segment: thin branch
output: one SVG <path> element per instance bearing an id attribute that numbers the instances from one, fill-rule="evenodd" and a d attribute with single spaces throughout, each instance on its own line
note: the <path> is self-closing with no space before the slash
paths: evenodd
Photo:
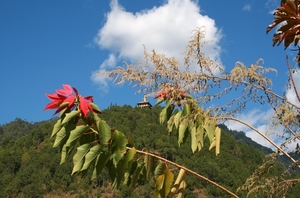
<path id="1" fill-rule="evenodd" d="M 136 150 L 138 153 L 146 155 L 151 156 L 164 162 L 168 164 L 170 164 L 180 169 L 182 169 L 191 174 L 194 175 L 199 178 L 204 180 L 209 183 L 219 188 L 227 193 L 233 197 L 239 198 L 238 197 L 238 196 L 224 187 L 199 174 L 189 169 L 174 162 L 168 160 L 152 153 L 144 152 L 146 151 Z M 126 147 L 127 149 L 131 149 L 131 147 Z"/>
<path id="2" fill-rule="evenodd" d="M 236 118 L 230 117 L 225 117 L 227 118 L 223 118 L 221 119 L 230 120 L 236 121 L 238 122 L 245 125 L 246 126 L 250 128 L 259 134 L 266 140 L 269 142 L 281 152 L 285 155 L 296 165 L 297 165 L 298 168 L 300 168 L 300 166 L 297 161 L 293 158 L 286 152 L 280 147 L 264 134 L 255 128 L 251 125 L 243 121 Z"/>
<path id="3" fill-rule="evenodd" d="M 286 56 L 286 59 L 289 73 L 292 84 L 297 98 L 300 103 L 300 97 L 296 88 L 293 76 L 292 77 L 291 68 L 288 60 L 288 56 Z"/>

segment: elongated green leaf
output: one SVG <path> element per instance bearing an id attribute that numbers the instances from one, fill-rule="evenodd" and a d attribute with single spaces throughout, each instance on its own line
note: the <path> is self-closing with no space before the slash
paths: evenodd
<path id="1" fill-rule="evenodd" d="M 115 166 L 116 166 L 123 156 L 125 154 L 126 150 L 126 146 L 128 142 L 127 139 L 124 134 L 116 130 L 115 130 L 112 138 L 111 149 L 111 151 L 113 155 L 113 161 Z"/>
<path id="2" fill-rule="evenodd" d="M 174 119 L 175 115 L 172 115 L 168 121 L 167 122 L 167 128 L 169 133 L 172 132 L 174 123 Z"/>
<path id="3" fill-rule="evenodd" d="M 174 118 L 174 122 L 176 129 L 178 129 L 180 121 L 180 119 L 182 115 L 182 111 L 178 111 L 180 112 L 177 112 Z"/>
<path id="4" fill-rule="evenodd" d="M 108 161 L 111 157 L 111 153 L 107 152 L 103 152 L 99 155 L 98 155 L 96 160 L 92 176 L 92 180 L 93 179 L 97 178 L 98 174 L 99 176 L 100 174 Z"/>
<path id="5" fill-rule="evenodd" d="M 92 103 L 89 103 L 93 109 L 97 110 L 97 111 L 101 112 L 100 107 L 99 109 L 98 105 L 95 105 L 97 104 L 90 102 Z"/>
<path id="6" fill-rule="evenodd" d="M 217 126 L 215 119 L 211 118 L 210 118 L 206 119 L 206 121 L 204 127 L 208 136 L 210 142 L 211 144 L 214 139 L 215 134 L 215 130 Z"/>
<path id="7" fill-rule="evenodd" d="M 166 198 L 169 193 L 171 189 L 172 184 L 174 179 L 174 176 L 172 172 L 168 169 L 167 169 L 164 174 L 158 176 L 156 180 L 156 191 L 157 197 Z"/>
<path id="8" fill-rule="evenodd" d="M 133 191 L 132 190 L 135 186 L 141 173 L 141 171 L 142 171 L 145 164 L 143 163 L 138 163 L 138 165 L 131 177 L 131 181 L 128 189 L 129 191 Z"/>
<path id="9" fill-rule="evenodd" d="M 183 119 L 179 125 L 178 136 L 178 141 L 179 147 L 183 142 L 183 141 L 187 127 L 188 127 L 188 121 L 187 119 Z"/>
<path id="10" fill-rule="evenodd" d="M 102 149 L 101 145 L 97 144 L 96 144 L 89 150 L 90 151 L 86 154 L 84 163 L 82 167 L 81 171 L 85 170 L 90 166 L 92 162 L 94 162 L 98 155 L 99 156 L 101 153 Z"/>
<path id="11" fill-rule="evenodd" d="M 60 146 L 65 143 L 68 135 L 66 129 L 66 127 L 62 127 L 64 128 L 61 128 L 59 132 L 57 132 L 54 144 L 53 143 L 53 147 L 57 147 Z"/>
<path id="12" fill-rule="evenodd" d="M 53 128 L 51 135 L 51 138 L 56 135 L 57 131 L 58 133 L 62 127 L 61 120 L 62 119 L 58 119 L 56 123 Z"/>
<path id="13" fill-rule="evenodd" d="M 160 124 L 164 123 L 165 119 L 166 121 L 167 115 L 167 108 L 164 108 L 160 113 L 160 117 L 159 118 Z"/>
<path id="14" fill-rule="evenodd" d="M 172 98 L 168 98 L 166 101 L 166 108 L 168 108 L 173 100 Z"/>
<path id="15" fill-rule="evenodd" d="M 107 143 L 111 138 L 111 130 L 109 126 L 105 121 L 101 120 L 100 120 L 96 122 L 99 133 L 99 137 L 101 145 L 107 145 Z"/>
<path id="16" fill-rule="evenodd" d="M 174 107 L 175 106 L 171 105 L 167 107 L 166 118 L 167 122 L 169 120 L 172 115 L 173 109 L 174 111 Z"/>
<path id="17" fill-rule="evenodd" d="M 161 103 L 165 100 L 164 98 L 160 98 L 158 99 L 157 100 L 155 106 L 160 104 Z"/>
<path id="18" fill-rule="evenodd" d="M 210 145 L 209 150 L 209 151 L 213 149 L 216 145 L 216 143 L 215 138 Z"/>
<path id="19" fill-rule="evenodd" d="M 166 198 L 169 193 L 171 189 L 173 183 L 174 177 L 173 173 L 168 169 L 165 173 L 164 188 L 164 193 L 163 193 L 165 196 Z"/>
<path id="20" fill-rule="evenodd" d="M 197 129 L 196 134 L 198 149 L 198 151 L 200 151 L 204 145 L 204 128 L 201 126 L 200 125 Z"/>
<path id="21" fill-rule="evenodd" d="M 218 127 L 217 126 L 215 131 L 216 145 L 216 154 L 217 156 L 220 152 L 220 147 L 221 133 L 221 129 Z"/>
<path id="22" fill-rule="evenodd" d="M 190 127 L 191 139 L 191 147 L 193 154 L 197 149 L 198 143 L 196 135 L 196 128 L 194 125 L 191 129 Z"/>
<path id="23" fill-rule="evenodd" d="M 70 113 L 66 113 L 66 116 L 63 118 L 62 123 L 63 124 L 67 123 L 68 122 L 78 115 L 80 112 L 81 111 L 76 110 L 78 111 L 71 111 Z"/>
<path id="24" fill-rule="evenodd" d="M 70 134 L 70 135 L 66 143 L 67 146 L 69 146 L 73 143 L 85 132 L 91 127 L 87 125 L 79 125 L 81 126 L 76 126 L 76 128 L 71 131 Z"/>
<path id="25" fill-rule="evenodd" d="M 161 175 L 165 172 L 166 168 L 165 164 L 163 162 L 159 161 L 159 162 L 155 169 L 154 173 L 154 177 L 156 178 L 160 175 Z"/>
<path id="26" fill-rule="evenodd" d="M 65 144 L 64 144 L 61 150 L 61 157 L 60 164 L 66 163 L 65 162 L 66 160 L 70 154 L 70 153 L 74 148 L 74 146 L 70 147 Z"/>
<path id="27" fill-rule="evenodd" d="M 160 194 L 160 193 L 163 188 L 165 178 L 165 174 L 161 174 L 163 175 L 159 175 L 156 180 L 156 188 L 155 193 L 156 191 L 156 197 L 165 197 L 165 196 Z M 164 192 L 163 190 L 162 192 Z"/>
<path id="28" fill-rule="evenodd" d="M 149 180 L 152 173 L 155 169 L 154 170 L 155 166 L 155 161 L 153 157 L 148 155 L 147 154 L 144 158 L 145 167 L 144 180 L 147 181 Z"/>
<path id="29" fill-rule="evenodd" d="M 190 104 L 189 106 L 189 104 L 185 104 L 183 108 L 183 111 L 182 116 L 187 116 L 191 114 Z"/>
<path id="30" fill-rule="evenodd" d="M 77 151 L 75 155 L 73 157 L 73 165 L 74 163 L 72 173 L 73 174 L 76 172 L 80 171 L 84 163 L 86 154 L 87 154 L 92 146 L 92 144 L 91 143 L 87 143 L 82 145 L 78 147 L 77 146 Z"/>

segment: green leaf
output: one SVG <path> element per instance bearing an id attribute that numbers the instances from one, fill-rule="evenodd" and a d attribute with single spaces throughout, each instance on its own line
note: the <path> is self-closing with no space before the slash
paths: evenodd
<path id="1" fill-rule="evenodd" d="M 85 161 L 82 167 L 81 171 L 85 170 L 90 166 L 92 162 L 94 162 L 97 157 L 101 154 L 102 148 L 100 144 L 96 144 L 91 148 L 90 149 L 88 153 L 87 153 L 85 157 Z"/>
<path id="2" fill-rule="evenodd" d="M 66 127 L 62 127 L 64 128 L 61 128 L 59 132 L 57 132 L 56 137 L 54 142 L 53 147 L 57 147 L 60 146 L 65 143 L 68 135 L 66 129 Z"/>
<path id="3" fill-rule="evenodd" d="M 172 98 L 168 98 L 166 101 L 166 108 L 170 106 L 170 105 L 173 100 Z"/>
<path id="4" fill-rule="evenodd" d="M 111 151 L 113 155 L 113 162 L 115 166 L 116 166 L 126 152 L 126 146 L 128 142 L 127 139 L 124 134 L 116 130 L 115 130 L 112 138 L 111 147 Z"/>
<path id="5" fill-rule="evenodd" d="M 142 171 L 145 164 L 143 163 L 138 163 L 138 165 L 131 177 L 131 181 L 128 189 L 129 191 L 133 191 L 132 190 L 135 186 L 141 173 L 141 171 Z"/>
<path id="6" fill-rule="evenodd" d="M 75 142 L 81 135 L 89 129 L 90 129 L 90 126 L 86 125 L 79 125 L 81 126 L 76 126 L 76 128 L 71 131 L 70 134 L 70 135 L 66 143 L 67 146 L 69 146 Z"/>
<path id="7" fill-rule="evenodd" d="M 159 163 L 156 167 L 154 173 L 154 177 L 156 178 L 160 175 L 161 175 L 165 172 L 166 168 L 165 164 L 161 161 L 159 161 Z"/>
<path id="8" fill-rule="evenodd" d="M 164 174 L 158 176 L 156 180 L 156 191 L 157 197 L 166 198 L 169 193 L 170 192 L 174 177 L 173 173 L 168 169 L 167 169 Z"/>
<path id="9" fill-rule="evenodd" d="M 196 134 L 197 143 L 198 147 L 198 151 L 200 151 L 204 145 L 204 128 L 201 126 L 200 125 L 197 129 Z"/>
<path id="10" fill-rule="evenodd" d="M 61 119 L 58 119 L 56 123 L 53 128 L 51 135 L 51 138 L 56 135 L 57 131 L 58 133 L 62 127 Z"/>
<path id="11" fill-rule="evenodd" d="M 111 153 L 107 152 L 103 152 L 99 155 L 98 155 L 96 160 L 92 176 L 92 180 L 93 179 L 97 178 L 98 174 L 99 176 L 100 174 L 110 158 L 111 158 Z"/>
<path id="12" fill-rule="evenodd" d="M 164 98 L 161 98 L 157 99 L 155 106 L 161 103 L 165 100 Z"/>
<path id="13" fill-rule="evenodd" d="M 183 143 L 183 141 L 187 127 L 188 127 L 188 121 L 187 119 L 183 119 L 179 125 L 178 138 L 178 143 L 180 147 L 181 143 Z"/>
<path id="14" fill-rule="evenodd" d="M 99 135 L 99 137 L 101 145 L 107 145 L 108 142 L 111 138 L 111 129 L 108 124 L 104 121 L 102 120 L 98 120 L 96 124 L 98 129 Z"/>
<path id="15" fill-rule="evenodd" d="M 145 181 L 148 181 L 150 178 L 151 173 L 154 171 L 155 163 L 155 161 L 153 157 L 148 155 L 147 154 L 144 158 L 145 169 L 145 173 L 144 177 Z"/>
<path id="16" fill-rule="evenodd" d="M 92 103 L 89 103 L 92 108 L 100 112 L 101 112 L 101 111 L 98 106 L 99 105 L 95 105 L 97 104 L 90 102 Z"/>
<path id="17" fill-rule="evenodd" d="M 164 108 L 160 113 L 160 117 L 159 118 L 160 124 L 164 123 L 165 119 L 166 121 L 167 115 L 167 108 Z"/>
<path id="18" fill-rule="evenodd" d="M 182 116 L 187 116 L 191 114 L 190 104 L 189 106 L 189 104 L 185 104 L 183 108 L 183 111 Z"/>
<path id="19" fill-rule="evenodd" d="M 77 151 L 73 157 L 73 165 L 74 163 L 72 173 L 73 174 L 76 172 L 80 171 L 84 163 L 86 154 L 88 153 L 92 145 L 91 143 L 87 143 L 82 145 L 78 147 L 77 146 Z"/>
<path id="20" fill-rule="evenodd" d="M 65 144 L 64 144 L 61 151 L 61 157 L 60 164 L 66 163 L 65 162 L 66 160 L 70 154 L 71 150 L 72 151 L 74 147 L 74 145 L 71 147 L 70 147 Z"/>
<path id="21" fill-rule="evenodd" d="M 78 111 L 71 111 L 70 113 L 66 113 L 66 115 L 63 119 L 61 124 L 63 125 L 64 124 L 68 122 L 78 115 L 80 112 L 81 111 L 76 110 Z"/>
<path id="22" fill-rule="evenodd" d="M 211 143 L 209 149 L 209 151 L 213 149 L 216 145 L 216 143 L 215 138 Z"/>
<path id="23" fill-rule="evenodd" d="M 197 138 L 196 135 L 196 128 L 194 125 L 191 129 L 190 127 L 191 139 L 191 148 L 193 153 L 197 150 L 198 144 Z"/>
<path id="24" fill-rule="evenodd" d="M 206 119 L 206 121 L 204 127 L 208 136 L 210 142 L 211 144 L 214 139 L 215 134 L 215 130 L 217 126 L 216 121 L 214 118 L 210 118 Z"/>
<path id="25" fill-rule="evenodd" d="M 174 119 L 175 115 L 174 115 L 172 116 L 171 116 L 169 120 L 167 122 L 167 128 L 169 133 L 172 132 L 173 127 L 174 123 Z"/>
<path id="26" fill-rule="evenodd" d="M 181 111 L 177 112 L 177 113 L 174 118 L 174 123 L 177 130 L 180 122 L 180 119 L 182 115 L 182 111 Z"/>

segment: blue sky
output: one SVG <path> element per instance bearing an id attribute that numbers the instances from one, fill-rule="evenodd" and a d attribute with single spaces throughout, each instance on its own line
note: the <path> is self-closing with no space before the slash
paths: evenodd
<path id="1" fill-rule="evenodd" d="M 191 36 L 190 32 L 198 26 L 203 25 L 207 26 L 207 34 L 208 38 L 215 41 L 207 51 L 208 55 L 221 61 L 227 70 L 233 67 L 237 61 L 241 61 L 248 65 L 255 62 L 260 58 L 264 58 L 264 67 L 275 67 L 278 71 L 278 76 L 272 75 L 275 90 L 279 95 L 283 93 L 287 74 L 285 56 L 296 54 L 288 50 L 284 50 L 284 46 L 272 47 L 272 32 L 266 36 L 266 28 L 272 21 L 274 17 L 270 14 L 279 4 L 279 0 L 254 0 L 248 1 L 232 0 L 229 5 L 226 1 L 212 0 L 201 0 L 197 2 L 188 0 L 172 0 L 166 1 L 160 0 L 142 1 L 138 0 L 100 1 L 93 0 L 71 1 L 6 1 L 0 1 L 0 24 L 1 28 L 0 37 L 0 88 L 1 92 L 0 99 L 2 106 L 0 117 L 0 124 L 8 123 L 18 117 L 31 122 L 45 120 L 51 118 L 53 112 L 42 110 L 49 101 L 44 93 L 52 93 L 63 84 L 69 84 L 77 88 L 83 96 L 93 95 L 96 102 L 101 109 L 107 108 L 111 103 L 121 105 L 128 104 L 134 106 L 143 98 L 142 94 L 135 94 L 135 89 L 128 85 L 116 86 L 102 79 L 93 78 L 93 74 L 102 69 L 111 69 L 118 65 L 122 65 L 122 61 L 134 62 L 144 54 L 141 47 L 144 43 L 149 51 L 155 49 L 160 52 L 172 55 L 183 51 L 187 40 Z M 263 107 L 253 107 L 257 114 L 263 115 L 263 112 L 257 111 Z M 159 42 L 161 38 L 167 42 Z M 153 99 L 148 99 L 153 103 Z"/>

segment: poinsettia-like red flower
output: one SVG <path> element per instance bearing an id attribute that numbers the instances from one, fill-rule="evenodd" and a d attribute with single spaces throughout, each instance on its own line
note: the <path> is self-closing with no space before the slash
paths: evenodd
<path id="1" fill-rule="evenodd" d="M 295 46 L 297 45 L 300 38 L 300 8 L 298 0 L 282 0 L 281 3 L 281 7 L 277 8 L 274 14 L 275 15 L 274 20 L 267 28 L 266 32 L 268 33 L 271 30 L 275 27 L 280 25 L 280 27 L 278 28 L 273 36 L 273 46 L 278 45 L 279 45 L 284 41 L 285 50 L 292 42 Z"/>
<path id="2" fill-rule="evenodd" d="M 160 91 L 156 94 L 155 98 L 166 98 L 168 94 L 168 92 L 166 91 Z"/>
<path id="3" fill-rule="evenodd" d="M 70 108 L 71 109 L 75 107 L 79 109 L 84 117 L 88 117 L 87 116 L 89 110 L 100 114 L 101 112 L 97 109 L 92 107 L 90 103 L 94 103 L 93 102 L 92 96 L 83 97 L 79 95 L 77 89 L 66 84 L 62 84 L 64 89 L 57 89 L 55 93 L 50 94 L 46 94 L 46 96 L 53 102 L 51 102 L 47 105 L 46 106 L 44 110 L 51 109 L 57 109 L 54 114 L 54 115 L 66 108 Z"/>

